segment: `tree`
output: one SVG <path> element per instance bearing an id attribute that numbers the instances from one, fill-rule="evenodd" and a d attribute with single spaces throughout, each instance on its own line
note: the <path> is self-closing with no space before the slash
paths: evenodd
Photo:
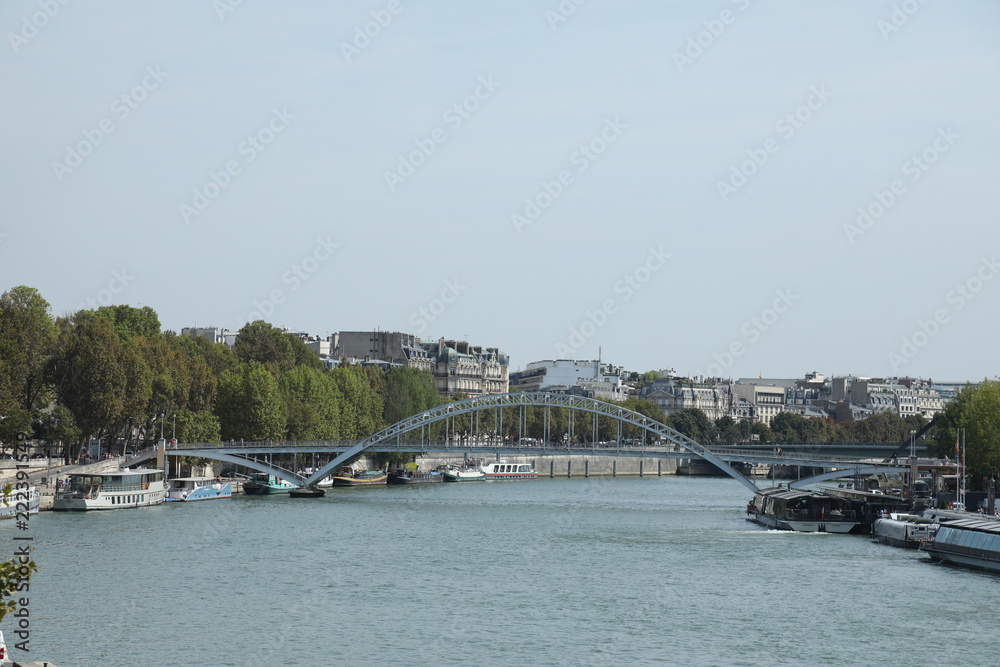
<path id="1" fill-rule="evenodd" d="M 263 365 L 255 361 L 250 361 L 231 371 L 227 371 L 219 378 L 218 399 L 215 412 L 219 419 L 221 439 L 261 441 L 282 438 L 285 424 L 278 383 Z"/>
<path id="2" fill-rule="evenodd" d="M 68 319 L 60 319 L 58 323 L 61 329 L 56 353 L 53 357 L 50 372 L 59 400 L 70 412 L 84 436 L 113 437 L 145 410 L 151 392 L 146 380 L 144 363 L 134 341 L 121 341 L 107 320 L 97 316 L 91 311 L 80 311 Z M 72 455 L 67 447 L 67 459 Z"/>
<path id="3" fill-rule="evenodd" d="M 176 413 L 176 438 L 180 443 L 201 442 L 220 442 L 220 425 L 218 417 L 210 411 L 194 412 L 187 410 L 181 410 Z"/>
<path id="4" fill-rule="evenodd" d="M 716 440 L 716 430 L 714 425 L 703 411 L 697 408 L 687 408 L 669 415 L 666 420 L 666 425 L 702 444 L 714 444 Z"/>
<path id="5" fill-rule="evenodd" d="M 0 295 L 0 417 L 0 440 L 10 442 L 20 433 L 29 431 L 32 419 L 38 417 L 40 410 L 47 406 L 51 398 L 49 378 L 46 374 L 46 369 L 55 347 L 59 332 L 50 314 L 50 305 L 34 287 L 18 286 Z"/>
<path id="6" fill-rule="evenodd" d="M 392 367 L 384 374 L 385 394 L 383 413 L 383 423 L 392 424 L 438 405 L 438 397 L 433 377 L 430 372 L 408 367 Z"/>
<path id="7" fill-rule="evenodd" d="M 1000 379 L 985 380 L 977 386 L 967 385 L 947 405 L 943 414 L 939 416 L 936 426 L 935 447 L 939 456 L 947 455 L 951 457 L 955 455 L 956 440 L 960 440 L 964 428 L 966 447 L 966 462 L 969 486 L 975 489 L 982 489 L 984 478 L 996 478 L 1000 471 Z"/>
<path id="8" fill-rule="evenodd" d="M 141 337 L 150 339 L 160 337 L 161 333 L 160 323 L 157 313 L 149 306 L 138 308 L 126 305 L 101 306 L 94 312 L 100 317 L 107 319 L 116 333 L 124 340 L 132 338 Z"/>
<path id="9" fill-rule="evenodd" d="M 309 367 L 298 366 L 284 375 L 279 381 L 284 412 L 286 416 L 286 426 L 285 437 L 290 440 L 330 440 L 337 439 L 340 431 L 340 413 L 338 407 L 342 399 L 335 383 L 330 375 Z"/>
<path id="10" fill-rule="evenodd" d="M 735 420 L 731 417 L 727 415 L 718 418 L 715 423 L 716 429 L 719 434 L 720 443 L 733 444 L 740 442 L 743 438 Z"/>
<path id="11" fill-rule="evenodd" d="M 237 334 L 233 350 L 239 360 L 243 362 L 255 361 L 264 365 L 274 374 L 278 376 L 299 365 L 303 365 L 315 368 L 322 367 L 318 355 L 303 344 L 296 336 L 284 333 L 279 329 L 261 320 L 258 320 L 244 325 Z"/>

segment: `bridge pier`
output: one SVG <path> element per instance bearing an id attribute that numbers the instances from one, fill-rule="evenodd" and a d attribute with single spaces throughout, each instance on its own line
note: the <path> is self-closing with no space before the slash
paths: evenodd
<path id="1" fill-rule="evenodd" d="M 613 477 L 617 477 L 617 466 L 618 462 L 616 458 L 613 462 L 613 469 L 612 473 Z"/>
<path id="2" fill-rule="evenodd" d="M 554 478 L 554 474 L 555 462 L 553 459 L 551 462 L 550 460 L 550 478 Z"/>
<path id="3" fill-rule="evenodd" d="M 644 459 L 640 459 L 639 464 L 639 476 L 642 477 L 644 476 Z"/>
<path id="4" fill-rule="evenodd" d="M 589 470 L 590 467 L 589 460 L 585 460 L 584 463 L 585 478 L 589 478 L 590 475 Z"/>
<path id="5" fill-rule="evenodd" d="M 657 475 L 658 477 L 662 476 L 662 460 L 658 460 L 657 463 Z"/>
<path id="6" fill-rule="evenodd" d="M 570 478 L 572 477 L 572 460 L 568 460 L 567 463 L 567 477 Z"/>

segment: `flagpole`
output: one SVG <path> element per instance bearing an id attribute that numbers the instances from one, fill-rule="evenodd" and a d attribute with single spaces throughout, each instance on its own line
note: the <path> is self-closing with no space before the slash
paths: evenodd
<path id="1" fill-rule="evenodd" d="M 962 472 L 961 485 L 961 501 L 965 506 L 965 476 L 966 460 L 965 462 L 966 454 L 966 430 L 963 426 L 962 433 L 962 447 L 961 468 Z M 964 511 L 968 511 L 967 507 Z"/>

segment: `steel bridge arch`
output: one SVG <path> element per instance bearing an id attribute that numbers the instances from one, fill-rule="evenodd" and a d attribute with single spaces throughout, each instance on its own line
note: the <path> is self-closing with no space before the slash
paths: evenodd
<path id="1" fill-rule="evenodd" d="M 205 458 L 234 464 L 256 470 L 262 473 L 269 474 L 295 485 L 303 485 L 304 477 L 286 469 L 249 458 L 249 455 L 237 455 L 221 452 L 211 449 L 183 449 L 181 450 L 168 450 L 164 452 L 166 457 L 175 457 L 179 456 Z M 133 458 L 123 464 L 123 467 L 131 467 L 156 457 L 156 450 L 151 450 Z"/>
<path id="2" fill-rule="evenodd" d="M 692 439 L 641 414 L 618 405 L 596 399 L 575 395 L 540 392 L 515 392 L 503 394 L 491 394 L 444 404 L 399 421 L 366 438 L 336 457 L 303 481 L 304 485 L 311 486 L 348 461 L 360 456 L 367 449 L 377 444 L 389 441 L 427 426 L 461 415 L 483 411 L 513 407 L 555 407 L 581 411 L 614 419 L 624 424 L 633 425 L 676 445 L 712 463 L 752 491 L 757 491 L 757 486 L 726 462 Z"/>
<path id="3" fill-rule="evenodd" d="M 797 480 L 789 483 L 789 488 L 798 488 L 820 482 L 846 477 L 877 474 L 882 473 L 894 473 L 900 471 L 900 466 L 896 466 L 873 464 L 860 464 L 850 468 L 840 468 Z"/>

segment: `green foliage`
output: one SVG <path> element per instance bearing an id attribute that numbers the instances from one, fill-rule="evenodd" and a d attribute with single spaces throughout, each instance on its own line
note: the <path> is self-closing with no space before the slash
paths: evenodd
<path id="1" fill-rule="evenodd" d="M 0 440 L 11 442 L 16 438 L 16 434 L 30 431 L 31 422 L 50 401 L 51 393 L 46 370 L 55 347 L 59 331 L 51 317 L 49 304 L 36 289 L 19 285 L 0 295 L 0 414 L 5 417 L 0 423 Z"/>
<path id="2" fill-rule="evenodd" d="M 19 558 L 14 558 L 8 561 L 0 562 L 0 621 L 2 621 L 6 614 L 15 612 L 17 608 L 16 601 L 17 593 L 26 589 L 22 584 L 30 584 L 30 577 L 32 573 L 37 572 L 37 566 L 33 560 L 29 560 L 25 563 L 19 562 Z M 3 487 L 2 492 L 4 505 L 8 505 L 13 501 L 11 484 L 7 483 Z"/>
<path id="3" fill-rule="evenodd" d="M 383 399 L 370 386 L 368 376 L 360 366 L 342 364 L 329 373 L 340 395 L 340 438 L 345 439 L 360 439 L 372 434 L 382 427 Z"/>
<path id="4" fill-rule="evenodd" d="M 956 439 L 961 439 L 962 428 L 965 428 L 966 460 L 969 486 L 973 489 L 984 489 L 984 478 L 1000 476 L 1000 379 L 985 380 L 977 386 L 967 385 L 949 403 L 935 425 L 935 448 L 939 456 L 948 456 L 954 459 Z"/>
<path id="5" fill-rule="evenodd" d="M 134 340 L 121 341 L 108 321 L 89 311 L 80 311 L 67 320 L 59 319 L 61 331 L 56 352 L 51 365 L 51 375 L 59 400 L 70 412 L 84 435 L 95 435 L 99 437 L 120 432 L 125 425 L 144 413 L 151 393 L 147 380 L 145 364 L 138 346 Z"/>
<path id="6" fill-rule="evenodd" d="M 711 422 L 703 411 L 697 408 L 687 408 L 669 415 L 664 422 L 670 427 L 700 443 L 713 445 L 716 441 L 716 429 L 715 424 Z"/>
<path id="7" fill-rule="evenodd" d="M 221 439 L 243 439 L 251 441 L 276 440 L 282 437 L 285 425 L 278 383 L 263 365 L 255 361 L 250 361 L 231 371 L 227 371 L 219 378 L 218 397 L 215 413 L 219 417 Z"/>
<path id="8" fill-rule="evenodd" d="M 237 335 L 233 350 L 237 358 L 244 363 L 254 361 L 262 364 L 275 375 L 280 375 L 299 365 L 318 369 L 322 367 L 319 357 L 295 336 L 282 333 L 281 330 L 261 320 L 257 320 L 242 327 Z"/>
<path id="9" fill-rule="evenodd" d="M 283 407 L 286 418 L 286 426 L 285 437 L 290 440 L 331 440 L 338 439 L 340 430 L 340 416 L 339 406 L 343 400 L 336 382 L 330 375 L 306 366 L 298 366 L 282 376 L 279 382 Z"/>
<path id="10" fill-rule="evenodd" d="M 160 322 L 157 313 L 149 306 L 138 308 L 126 305 L 101 306 L 95 311 L 96 315 L 105 319 L 111 324 L 112 328 L 122 340 L 139 337 L 150 338 L 157 338 L 161 336 Z"/>
<path id="11" fill-rule="evenodd" d="M 180 443 L 203 442 L 208 443 L 221 441 L 221 435 L 219 419 L 214 413 L 209 411 L 193 412 L 186 410 L 176 412 L 176 438 Z M 166 428 L 170 428 L 173 434 L 173 424 L 172 415 L 167 415 L 167 424 Z"/>
<path id="12" fill-rule="evenodd" d="M 432 374 L 428 371 L 404 367 L 395 367 L 388 370 L 384 375 L 385 394 L 383 416 L 383 423 L 392 424 L 436 406 L 439 401 Z"/>

